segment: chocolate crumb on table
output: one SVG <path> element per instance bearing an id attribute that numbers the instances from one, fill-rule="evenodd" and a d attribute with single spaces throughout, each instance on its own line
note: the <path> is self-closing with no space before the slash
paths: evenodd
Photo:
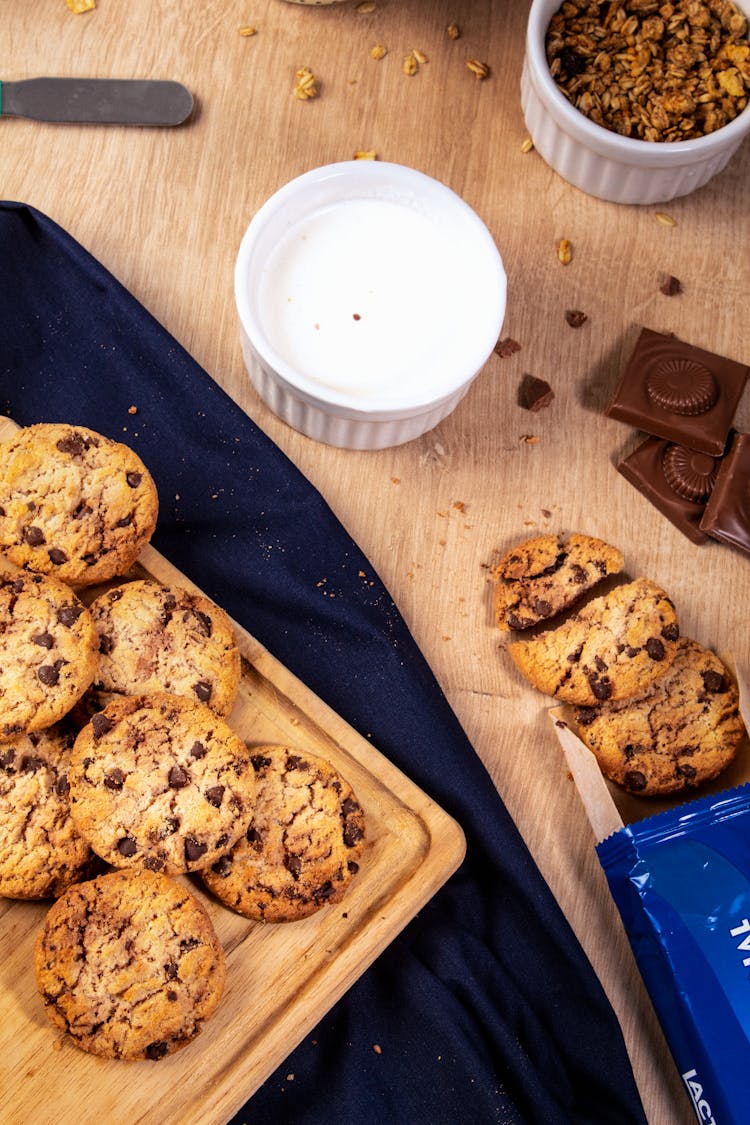
<path id="1" fill-rule="evenodd" d="M 523 378 L 519 388 L 519 404 L 526 409 L 535 412 L 547 407 L 551 404 L 555 396 L 550 384 L 545 380 L 527 373 Z"/>
<path id="2" fill-rule="evenodd" d="M 521 345 L 514 339 L 510 337 L 505 337 L 498 340 L 493 350 L 501 358 L 506 358 L 514 354 L 520 350 Z"/>

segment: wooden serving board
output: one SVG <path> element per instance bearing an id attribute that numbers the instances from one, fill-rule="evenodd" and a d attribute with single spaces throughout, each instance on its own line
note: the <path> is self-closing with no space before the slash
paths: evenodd
<path id="1" fill-rule="evenodd" d="M 86 1054 L 50 1025 L 37 994 L 32 964 L 34 941 L 50 904 L 0 899 L 0 1120 L 3 1125 L 103 1125 L 226 1123 L 460 865 L 466 848 L 461 827 L 368 742 L 294 676 L 245 630 L 235 624 L 242 655 L 242 676 L 237 702 L 228 722 L 250 745 L 278 741 L 330 759 L 352 786 L 366 813 L 367 843 L 359 871 L 342 903 L 326 906 L 306 920 L 280 925 L 254 923 L 228 910 L 203 893 L 196 879 L 183 878 L 208 909 L 227 956 L 227 986 L 218 1009 L 192 1044 L 156 1063 L 111 1061 Z M 154 549 L 147 547 L 129 577 L 152 577 L 163 582 L 198 589 Z M 9 420 L 0 418 L 0 441 L 18 428 Z"/>

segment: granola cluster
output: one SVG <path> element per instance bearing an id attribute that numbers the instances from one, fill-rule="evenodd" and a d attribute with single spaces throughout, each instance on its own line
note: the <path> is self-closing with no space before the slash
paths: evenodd
<path id="1" fill-rule="evenodd" d="M 566 0 L 552 18 L 546 36 L 547 58 L 553 79 L 572 104 L 593 121 L 623 136 L 654 142 L 671 142 L 700 137 L 726 125 L 746 107 L 750 85 L 750 48 L 747 19 L 730 0 L 591 0 Z"/>

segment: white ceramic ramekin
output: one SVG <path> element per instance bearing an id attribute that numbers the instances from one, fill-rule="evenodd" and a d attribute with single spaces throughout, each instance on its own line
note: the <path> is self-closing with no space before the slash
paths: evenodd
<path id="1" fill-rule="evenodd" d="M 506 277 L 500 254 L 486 226 L 465 201 L 443 184 L 413 169 L 387 162 L 354 160 L 315 168 L 282 187 L 255 214 L 241 242 L 235 269 L 235 294 L 243 355 L 252 383 L 262 399 L 283 421 L 310 437 L 334 446 L 364 450 L 395 446 L 421 436 L 452 412 L 488 359 L 500 335 L 506 307 Z M 403 297 L 398 309 L 402 346 L 381 334 L 374 338 L 377 348 L 376 368 L 368 384 L 349 385 L 345 377 L 327 380 L 314 370 L 314 349 L 319 337 L 308 335 L 311 350 L 291 349 L 268 313 L 267 286 L 281 247 L 297 244 L 298 235 L 335 209 L 354 204 L 359 222 L 374 205 L 381 223 L 384 204 L 407 230 L 412 220 L 419 224 L 423 250 L 433 251 L 441 301 L 433 316 L 425 301 L 414 319 L 414 333 L 409 332 L 409 305 L 418 298 L 418 249 L 408 237 L 380 271 L 381 289 L 389 290 L 389 278 Z M 339 322 L 348 342 L 360 346 L 352 320 L 361 322 L 362 333 L 377 323 L 375 315 L 368 317 L 367 277 Z M 312 269 L 312 296 L 317 285 L 325 296 L 324 244 L 314 242 L 321 247 L 321 276 Z M 279 299 L 278 303 L 297 301 L 297 307 L 312 305 L 307 292 Z M 450 266 L 451 253 L 443 257 L 444 248 L 456 248 L 458 265 Z M 397 366 L 410 350 L 412 358 L 402 373 Z M 456 316 L 450 316 L 451 298 L 456 297 Z M 415 275 L 414 290 L 410 291 L 410 276 Z"/>
<path id="2" fill-rule="evenodd" d="M 731 122 L 715 132 L 699 138 L 671 143 L 649 142 L 621 136 L 591 121 L 571 104 L 557 86 L 550 72 L 545 53 L 545 38 L 551 17 L 561 6 L 562 0 L 533 0 L 530 11 L 521 83 L 521 102 L 527 128 L 535 148 L 549 165 L 572 185 L 596 197 L 613 202 L 631 204 L 652 204 L 683 196 L 702 186 L 723 169 L 750 130 L 750 105 Z"/>

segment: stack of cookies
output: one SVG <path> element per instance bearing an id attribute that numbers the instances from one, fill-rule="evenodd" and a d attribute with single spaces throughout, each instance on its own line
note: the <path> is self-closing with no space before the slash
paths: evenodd
<path id="1" fill-rule="evenodd" d="M 39 423 L 0 445 L 0 554 L 6 561 L 0 582 L 0 896 L 21 899 L 56 898 L 36 943 L 36 979 L 48 1017 L 86 1051 L 110 1057 L 159 1059 L 190 1042 L 220 1002 L 227 967 L 208 911 L 180 877 L 195 874 L 216 899 L 251 919 L 291 922 L 341 899 L 356 873 L 364 842 L 364 813 L 349 785 L 327 761 L 285 746 L 248 747 L 229 722 L 240 684 L 241 656 L 231 621 L 218 606 L 188 589 L 145 579 L 122 580 L 156 529 L 158 494 L 149 472 L 132 450 L 81 426 Z"/>
<path id="2" fill-rule="evenodd" d="M 540 691 L 570 706 L 578 735 L 596 757 L 605 776 L 629 792 L 644 796 L 684 793 L 714 778 L 730 764 L 746 731 L 739 710 L 739 693 L 727 668 L 714 653 L 696 641 L 681 636 L 676 608 L 666 592 L 648 578 L 613 583 L 625 566 L 621 552 L 596 537 L 575 534 L 568 537 L 549 534 L 526 540 L 505 553 L 493 568 L 495 619 L 500 630 L 517 635 L 507 644 L 507 651 L 523 677 Z M 611 588 L 601 595 L 591 596 L 606 577 L 611 579 Z"/>

